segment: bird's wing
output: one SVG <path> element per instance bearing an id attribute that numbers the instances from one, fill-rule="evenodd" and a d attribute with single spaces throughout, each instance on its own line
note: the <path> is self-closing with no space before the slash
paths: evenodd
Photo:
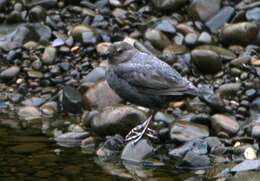
<path id="1" fill-rule="evenodd" d="M 138 91 L 145 94 L 154 95 L 178 95 L 191 94 L 192 90 L 191 83 L 185 79 L 177 72 L 169 66 L 164 64 L 162 65 L 147 64 L 135 63 L 131 63 L 127 62 L 127 63 L 120 64 L 115 67 L 115 71 L 118 76 L 122 79 L 128 82 L 131 86 L 135 87 Z"/>

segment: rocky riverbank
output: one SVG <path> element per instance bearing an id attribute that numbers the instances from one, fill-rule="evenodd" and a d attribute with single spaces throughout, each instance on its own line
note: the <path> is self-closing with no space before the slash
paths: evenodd
<path id="1" fill-rule="evenodd" d="M 204 169 L 214 165 L 231 163 L 230 167 L 210 177 L 222 180 L 238 178 L 241 171 L 259 170 L 260 166 L 259 151 L 260 121 L 260 3 L 256 0 L 191 0 L 154 0 L 150 1 L 122 0 L 79 0 L 71 2 L 66 0 L 43 0 L 39 1 L 29 0 L 14 1 L 2 0 L 0 4 L 0 111 L 4 114 L 14 113 L 17 117 L 17 121 L 0 120 L 0 125 L 18 128 L 41 126 L 43 131 L 51 137 L 60 145 L 66 147 L 81 147 L 83 151 L 93 153 L 107 161 L 121 159 L 135 164 L 158 167 L 169 163 L 177 168 L 196 169 L 197 176 L 187 180 L 202 179 L 205 175 Z M 104 78 L 108 63 L 104 53 L 111 43 L 120 40 L 127 41 L 141 51 L 154 55 L 171 65 L 198 87 L 207 86 L 213 90 L 215 97 L 207 97 L 207 105 L 198 98 L 189 99 L 178 102 L 171 102 L 167 109 L 156 113 L 154 126 L 159 134 L 159 140 L 155 141 L 144 138 L 135 145 L 124 142 L 124 136 L 135 126 L 139 124 L 147 118 L 149 110 L 125 102 L 111 90 Z M 69 115 L 72 121 L 55 122 L 55 117 Z"/>

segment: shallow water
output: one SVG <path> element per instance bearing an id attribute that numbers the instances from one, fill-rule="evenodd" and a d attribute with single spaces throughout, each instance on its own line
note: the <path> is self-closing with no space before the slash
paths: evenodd
<path id="1" fill-rule="evenodd" d="M 35 126 L 28 128 L 22 128 L 16 125 L 17 129 L 7 127 L 0 124 L 0 181 L 32 181 L 36 180 L 65 181 L 78 180 L 76 181 L 87 180 L 144 180 L 181 181 L 193 176 L 199 176 L 193 171 L 178 169 L 170 165 L 158 168 L 153 168 L 122 164 L 120 160 L 108 161 L 104 161 L 95 156 L 95 154 L 83 153 L 80 148 L 66 148 L 58 146 L 51 137 L 43 133 L 39 126 Z M 6 122 L 15 122 L 14 118 L 3 116 L 5 117 L 0 117 L 0 123 Z M 52 125 L 60 125 L 58 119 L 56 119 L 56 124 L 53 119 Z M 203 180 L 208 180 L 202 174 Z M 73 117 L 72 122 L 78 119 L 74 118 Z M 15 125 L 14 123 L 13 123 L 9 125 Z M 69 120 L 63 121 L 63 123 Z"/>

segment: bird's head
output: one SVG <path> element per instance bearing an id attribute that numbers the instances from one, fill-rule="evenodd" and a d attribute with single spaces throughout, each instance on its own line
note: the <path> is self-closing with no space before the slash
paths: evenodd
<path id="1" fill-rule="evenodd" d="M 116 42 L 109 46 L 108 49 L 105 54 L 107 55 L 109 59 L 109 63 L 112 64 L 117 64 L 125 62 L 129 60 L 134 54 L 136 50 L 134 47 L 127 43 L 126 42 L 120 41 L 121 42 Z"/>

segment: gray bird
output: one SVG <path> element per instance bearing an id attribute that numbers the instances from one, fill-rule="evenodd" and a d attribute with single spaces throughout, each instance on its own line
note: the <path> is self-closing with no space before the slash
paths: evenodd
<path id="1" fill-rule="evenodd" d="M 125 42 L 115 42 L 108 48 L 107 53 L 109 60 L 110 66 L 106 72 L 106 79 L 109 85 L 121 98 L 134 104 L 157 110 L 163 108 L 171 100 L 185 96 L 196 96 L 200 94 L 199 89 L 194 86 L 190 81 L 180 75 L 177 71 L 167 64 L 159 59 L 153 56 L 139 51 L 129 44 Z M 139 125 L 132 130 L 126 137 L 126 141 L 134 140 L 134 144 L 140 140 L 147 130 L 152 131 L 148 128 L 153 116 L 152 114 L 142 125 Z"/>

